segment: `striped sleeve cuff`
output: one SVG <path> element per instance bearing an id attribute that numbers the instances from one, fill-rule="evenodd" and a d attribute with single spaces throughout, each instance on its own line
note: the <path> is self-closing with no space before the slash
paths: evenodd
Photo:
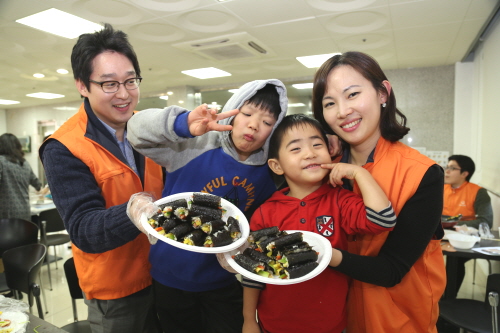
<path id="1" fill-rule="evenodd" d="M 247 278 L 244 276 L 242 276 L 242 280 L 241 282 L 242 286 L 255 289 L 264 290 L 265 288 L 265 284 L 260 282 L 255 281 Z"/>
<path id="2" fill-rule="evenodd" d="M 392 228 L 395 226 L 397 219 L 391 203 L 389 202 L 388 207 L 378 212 L 366 206 L 366 211 L 367 217 L 370 221 L 382 227 L 387 228 Z"/>

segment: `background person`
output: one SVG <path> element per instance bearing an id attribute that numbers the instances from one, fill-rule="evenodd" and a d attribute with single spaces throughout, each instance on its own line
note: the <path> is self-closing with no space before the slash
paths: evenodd
<path id="1" fill-rule="evenodd" d="M 440 221 L 442 208 L 443 170 L 435 162 L 399 141 L 410 131 L 406 126 L 406 117 L 397 109 L 395 94 L 386 76 L 376 61 L 366 54 L 359 52 L 347 52 L 332 57 L 319 68 L 314 77 L 313 100 L 314 115 L 322 124 L 327 133 L 339 135 L 344 148 L 340 161 L 361 166 L 370 172 L 390 200 L 398 218 L 398 222 L 393 231 L 375 235 L 361 235 L 349 241 L 348 251 L 333 249 L 332 265 L 339 271 L 353 278 L 348 295 L 347 310 L 349 333 L 374 333 L 437 332 L 436 325 L 439 313 L 438 302 L 444 291 L 446 282 L 444 260 L 439 241 L 444 234 Z M 358 183 L 348 180 L 343 184 L 360 194 Z"/>
<path id="2" fill-rule="evenodd" d="M 40 149 L 40 153 L 54 202 L 64 222 L 71 239 L 76 268 L 89 312 L 88 317 L 93 332 L 157 332 L 157 320 L 151 311 L 152 299 L 148 257 L 150 245 L 146 236 L 139 231 L 129 219 L 126 213 L 126 206 L 131 195 L 137 192 L 149 191 L 159 197 L 163 184 L 161 167 L 133 150 L 127 140 L 126 124 L 132 116 L 139 99 L 140 68 L 136 55 L 125 34 L 106 24 L 103 30 L 94 33 L 81 35 L 73 48 L 71 59 L 76 86 L 84 100 L 78 112 L 68 120 L 44 142 Z"/>
<path id="3" fill-rule="evenodd" d="M 389 200 L 368 171 L 358 166 L 344 163 L 331 164 L 327 138 L 318 121 L 303 115 L 288 115 L 278 126 L 271 139 L 268 165 L 275 173 L 285 177 L 288 187 L 277 192 L 256 210 L 252 217 L 250 227 L 254 230 L 276 226 L 281 230 L 303 230 L 320 234 L 328 240 L 332 247 L 347 248 L 347 236 L 358 234 L 376 234 L 392 229 L 396 223 L 396 217 Z M 244 277 L 244 333 L 271 332 L 275 333 L 332 332 L 341 332 L 346 326 L 346 316 L 345 305 L 349 282 L 349 277 L 329 268 L 310 280 L 287 286 L 260 283 Z M 364 198 L 340 187 L 343 177 L 357 180 Z M 327 184 L 329 169 L 321 168 L 321 164 L 333 169 L 330 175 L 330 184 Z M 257 324 L 256 317 L 256 309 L 259 319 Z"/>
<path id="4" fill-rule="evenodd" d="M 29 185 L 33 186 L 37 191 L 41 191 L 41 184 L 39 180 L 33 172 L 29 164 L 25 159 L 21 144 L 16 136 L 10 133 L 5 133 L 0 136 L 0 218 L 18 218 L 31 221 L 31 213 L 29 193 Z"/>
<path id="5" fill-rule="evenodd" d="M 490 197 L 485 189 L 476 184 L 469 182 L 475 171 L 475 164 L 470 157 L 463 155 L 452 155 L 448 159 L 445 175 L 443 215 L 450 216 L 455 216 L 462 213 L 462 220 L 458 224 L 479 229 L 479 224 L 485 222 L 491 228 L 493 224 L 493 214 Z M 457 287 L 455 295 L 455 298 L 465 277 L 465 263 L 471 259 L 465 258 L 457 258 L 457 272 L 447 272 L 447 274 L 455 274 L 457 279 Z"/>
<path id="6" fill-rule="evenodd" d="M 128 124 L 130 141 L 136 149 L 166 168 L 167 173 L 163 196 L 185 192 L 205 192 L 221 196 L 235 205 L 249 218 L 252 212 L 276 190 L 267 162 L 270 136 L 285 115 L 288 103 L 285 87 L 281 81 L 272 79 L 253 81 L 245 84 L 228 100 L 221 113 L 206 109 L 206 104 L 190 112 L 178 106 L 156 109 L 143 110 L 135 115 Z M 152 265 L 151 274 L 154 280 L 156 306 L 164 331 L 198 333 L 241 332 L 243 323 L 242 310 L 242 288 L 235 275 L 223 269 L 219 264 L 215 254 L 206 254 L 186 251 L 160 241 L 152 246 L 149 258 Z"/>

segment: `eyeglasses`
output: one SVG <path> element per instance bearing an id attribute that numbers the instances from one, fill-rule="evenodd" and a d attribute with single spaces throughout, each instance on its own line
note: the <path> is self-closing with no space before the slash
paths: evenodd
<path id="1" fill-rule="evenodd" d="M 102 89 L 105 93 L 114 93 L 118 91 L 121 84 L 123 84 L 126 89 L 129 90 L 134 90 L 138 88 L 141 82 L 142 78 L 140 77 L 136 77 L 123 81 L 125 82 L 121 83 L 117 81 L 106 81 L 100 82 L 92 80 L 88 80 L 91 82 L 100 85 Z"/>
<path id="2" fill-rule="evenodd" d="M 452 166 L 447 166 L 444 168 L 446 172 L 448 170 L 454 171 L 457 170 L 461 170 L 461 168 L 451 167 Z"/>

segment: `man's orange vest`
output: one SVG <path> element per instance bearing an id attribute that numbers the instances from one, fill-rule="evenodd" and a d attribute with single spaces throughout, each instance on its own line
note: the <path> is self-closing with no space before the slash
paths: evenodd
<path id="1" fill-rule="evenodd" d="M 444 184 L 444 200 L 443 215 L 456 216 L 454 215 L 462 214 L 462 216 L 475 217 L 476 211 L 475 213 L 474 205 L 478 191 L 482 188 L 478 185 L 469 182 L 465 182 L 458 188 L 452 188 L 450 184 Z"/>
<path id="2" fill-rule="evenodd" d="M 347 308 L 348 320 L 347 332 L 352 333 L 410 333 L 437 332 L 435 325 L 439 314 L 438 302 L 445 289 L 446 281 L 446 275 L 444 261 L 439 240 L 431 240 L 424 252 L 398 285 L 388 288 L 353 280 L 349 291 Z M 392 143 L 380 137 L 376 147 L 373 163 L 368 163 L 364 166 L 372 175 L 387 195 L 398 215 L 404 205 L 415 193 L 425 173 L 435 162 L 423 155 L 399 142 Z M 387 238 L 389 231 L 378 235 L 367 235 L 357 236 L 356 241 L 349 242 L 349 252 L 369 256 L 376 256 Z M 355 185 L 354 192 L 360 193 L 359 188 Z"/>
<path id="3" fill-rule="evenodd" d="M 88 120 L 83 103 L 78 112 L 61 126 L 51 137 L 59 141 L 68 148 L 70 152 L 88 166 L 102 192 L 107 208 L 128 202 L 132 194 L 139 192 L 150 192 L 160 199 L 163 184 L 161 167 L 147 157 L 145 163 L 144 188 L 138 175 L 128 166 L 99 144 L 85 136 Z M 84 252 L 74 245 L 72 246 L 76 269 L 78 274 L 81 287 L 88 299 L 94 298 L 104 300 L 115 299 L 127 296 L 143 289 L 151 285 L 150 266 L 148 259 L 150 245 L 146 235 L 141 234 L 131 242 L 117 248 L 103 253 L 93 254 Z"/>

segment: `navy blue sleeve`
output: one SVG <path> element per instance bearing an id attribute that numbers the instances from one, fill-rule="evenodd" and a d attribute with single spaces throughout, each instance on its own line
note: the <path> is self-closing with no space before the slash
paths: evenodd
<path id="1" fill-rule="evenodd" d="M 184 112 L 177 116 L 174 123 L 174 130 L 176 134 L 180 137 L 188 138 L 192 138 L 195 137 L 191 135 L 187 121 L 187 118 L 189 114 L 189 112 Z"/>
<path id="2" fill-rule="evenodd" d="M 135 239 L 141 233 L 130 220 L 126 214 L 127 202 L 106 209 L 105 201 L 94 177 L 87 165 L 77 158 L 62 144 L 55 139 L 47 143 L 42 156 L 41 156 L 49 185 L 54 202 L 64 222 L 72 242 L 81 250 L 88 253 L 102 253 L 119 247 Z"/>

